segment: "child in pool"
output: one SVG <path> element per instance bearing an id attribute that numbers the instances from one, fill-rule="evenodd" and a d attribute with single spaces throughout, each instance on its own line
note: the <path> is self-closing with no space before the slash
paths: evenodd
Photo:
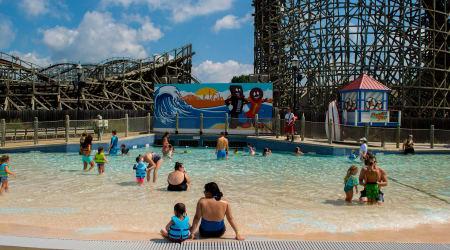
<path id="1" fill-rule="evenodd" d="M 263 155 L 264 156 L 268 156 L 272 154 L 272 153 L 271 149 L 270 149 L 266 147 L 267 148 L 264 148 L 262 156 Z"/>
<path id="2" fill-rule="evenodd" d="M 139 155 L 136 159 L 136 163 L 133 167 L 133 171 L 134 169 L 136 172 L 136 181 L 140 186 L 144 185 L 144 181 L 146 176 L 147 166 L 144 162 L 143 160 L 143 156 Z"/>
<path id="3" fill-rule="evenodd" d="M 352 150 L 352 152 L 349 156 L 348 159 L 352 161 L 357 159 L 358 157 L 358 155 L 357 155 L 355 150 Z"/>
<path id="4" fill-rule="evenodd" d="M 294 153 L 297 157 L 298 156 L 305 154 L 301 151 L 300 147 L 296 147 Z"/>
<path id="5" fill-rule="evenodd" d="M 355 189 L 355 193 L 358 193 L 358 187 L 357 187 L 359 183 L 358 179 L 356 176 L 358 173 L 358 168 L 354 165 L 352 165 L 347 171 L 347 173 L 344 179 L 344 191 L 346 195 L 345 201 L 350 203 L 352 201 L 353 195 L 353 189 Z"/>
<path id="6" fill-rule="evenodd" d="M 238 155 L 239 153 L 238 148 L 235 148 L 234 151 L 234 155 Z"/>
<path id="7" fill-rule="evenodd" d="M 1 183 L 0 192 L 0 196 L 3 192 L 3 191 L 7 192 L 9 188 L 8 183 L 8 175 L 16 176 L 16 174 L 10 171 L 9 168 L 9 157 L 8 155 L 4 155 L 0 157 L 0 185 Z"/>
<path id="8" fill-rule="evenodd" d="M 104 173 L 105 165 L 108 162 L 106 157 L 104 153 L 104 148 L 99 146 L 97 154 L 95 156 L 94 160 L 97 165 L 99 174 L 103 174 Z"/>
<path id="9" fill-rule="evenodd" d="M 170 144 L 168 145 L 169 149 L 167 157 L 168 156 L 171 160 L 173 155 L 173 154 L 175 150 L 172 144 Z"/>
<path id="10" fill-rule="evenodd" d="M 161 230 L 162 236 L 170 240 L 170 241 L 180 243 L 188 239 L 190 235 L 190 231 L 189 230 L 191 226 L 189 222 L 189 218 L 186 213 L 186 206 L 182 203 L 177 203 L 174 207 L 174 212 L 175 216 L 172 216 L 171 219 L 164 229 Z"/>
<path id="11" fill-rule="evenodd" d="M 254 148 L 251 144 L 247 144 L 248 150 L 249 150 L 249 154 L 250 156 L 254 156 L 256 153 L 255 146 Z"/>
<path id="12" fill-rule="evenodd" d="M 128 155 L 129 149 L 130 148 L 127 148 L 125 144 L 121 144 L 121 155 Z"/>

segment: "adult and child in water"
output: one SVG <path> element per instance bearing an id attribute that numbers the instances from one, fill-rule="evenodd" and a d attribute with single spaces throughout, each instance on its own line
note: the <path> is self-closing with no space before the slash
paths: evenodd
<path id="1" fill-rule="evenodd" d="M 364 165 L 359 174 L 359 178 L 355 177 L 358 173 L 358 168 L 354 164 L 347 170 L 347 174 L 344 178 L 344 191 L 346 195 L 345 201 L 351 203 L 353 198 L 353 194 L 358 192 L 358 185 L 362 185 L 364 188 L 360 193 L 360 201 L 372 204 L 376 203 L 380 204 L 384 202 L 384 194 L 381 190 L 381 187 L 386 187 L 388 183 L 386 172 L 382 168 L 378 167 L 375 155 L 368 151 L 367 139 L 364 137 L 360 139 L 361 144 L 359 153 L 359 157 L 364 164 Z M 355 160 L 357 157 L 355 152 L 353 152 L 349 157 L 350 160 Z"/>

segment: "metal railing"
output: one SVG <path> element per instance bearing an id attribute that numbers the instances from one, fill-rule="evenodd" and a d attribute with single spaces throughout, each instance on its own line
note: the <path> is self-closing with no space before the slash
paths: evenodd
<path id="1" fill-rule="evenodd" d="M 169 131 L 181 134 L 217 134 L 223 131 L 231 135 L 236 134 L 276 136 L 277 137 L 284 136 L 284 120 L 278 116 L 274 118 L 261 118 L 257 116 L 253 119 L 239 119 L 228 116 L 222 117 L 205 117 L 201 114 L 197 117 L 181 117 L 177 115 L 164 125 L 159 121 L 158 117 L 154 117 L 149 114 L 144 117 L 136 117 L 130 118 L 125 114 L 125 118 L 117 119 L 71 120 L 68 115 L 64 121 L 38 121 L 37 117 L 33 122 L 24 122 L 6 123 L 4 118 L 0 122 L 0 137 L 1 147 L 9 143 L 27 141 L 32 141 L 36 144 L 43 140 L 63 140 L 67 143 L 70 138 L 78 137 L 83 133 L 95 134 L 97 140 L 101 140 L 103 134 L 108 133 L 114 130 L 126 137 L 131 133 L 138 134 Z M 450 130 L 436 129 L 432 126 L 428 129 L 414 129 L 379 127 L 339 125 L 307 121 L 304 116 L 295 122 L 296 140 L 321 140 L 325 142 L 356 142 L 362 137 L 366 137 L 371 144 L 379 143 L 382 148 L 388 143 L 395 143 L 396 147 L 400 148 L 404 140 L 411 134 L 415 142 L 428 144 L 432 148 L 437 144 L 450 144 Z M 327 134 L 325 129 L 326 125 L 334 129 L 339 135 L 331 139 L 331 133 Z"/>
<path id="2" fill-rule="evenodd" d="M 139 134 L 152 132 L 151 126 L 152 118 L 149 113 L 146 117 L 137 117 L 129 118 L 128 115 L 120 119 L 73 120 L 67 115 L 65 120 L 57 121 L 38 121 L 36 116 L 33 122 L 24 122 L 6 123 L 4 118 L 0 120 L 0 144 L 3 148 L 7 144 L 18 142 L 32 142 L 39 145 L 39 141 L 54 140 L 61 140 L 67 142 L 72 138 L 80 137 L 82 133 L 93 134 L 96 140 L 101 140 L 104 134 L 110 133 L 114 130 L 126 137 L 131 133 Z"/>

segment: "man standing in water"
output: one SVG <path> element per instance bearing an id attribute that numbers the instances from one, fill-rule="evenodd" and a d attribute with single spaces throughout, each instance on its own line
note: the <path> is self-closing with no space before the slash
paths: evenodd
<path id="1" fill-rule="evenodd" d="M 216 150 L 217 160 L 229 158 L 228 157 L 228 140 L 229 139 L 225 138 L 225 133 L 221 131 L 220 136 L 217 140 Z"/>
<path id="2" fill-rule="evenodd" d="M 377 162 L 375 157 L 368 152 L 365 162 L 365 166 L 361 169 L 359 177 L 359 183 L 366 187 L 361 191 L 360 202 L 368 202 L 367 185 L 372 185 L 376 184 L 376 188 L 378 191 L 377 197 L 370 197 L 378 203 L 378 204 L 382 204 L 384 201 L 384 193 L 381 191 L 381 187 L 384 187 L 388 185 L 387 174 L 383 169 L 377 166 Z M 370 182 L 372 175 L 376 175 L 377 181 Z"/>

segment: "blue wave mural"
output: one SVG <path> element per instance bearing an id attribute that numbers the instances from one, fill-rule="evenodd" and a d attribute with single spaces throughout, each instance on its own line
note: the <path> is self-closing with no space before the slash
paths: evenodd
<path id="1" fill-rule="evenodd" d="M 164 84 L 155 85 L 154 99 L 155 103 L 154 107 L 155 123 L 153 127 L 163 129 L 175 128 L 176 124 L 176 115 L 178 112 L 179 120 L 179 129 L 198 129 L 200 125 L 200 113 L 204 116 L 203 125 L 204 129 L 212 128 L 218 125 L 224 125 L 226 114 L 231 118 L 230 112 L 232 109 L 232 105 L 226 105 L 225 101 L 215 101 L 223 104 L 211 107 L 201 108 L 192 107 L 184 98 L 187 93 L 193 94 L 200 89 L 205 88 L 212 88 L 217 92 L 227 96 L 221 96 L 224 100 L 231 95 L 228 89 L 231 84 L 172 84 L 168 85 Z M 260 107 L 258 107 L 258 114 L 261 119 L 272 117 L 272 103 L 260 103 Z M 256 86 L 263 89 L 266 96 L 272 97 L 272 84 L 248 84 L 248 86 L 242 85 L 243 92 L 248 91 Z M 238 115 L 239 123 L 248 123 L 249 118 L 245 111 L 250 109 L 251 103 L 246 103 L 243 107 L 242 112 Z"/>

